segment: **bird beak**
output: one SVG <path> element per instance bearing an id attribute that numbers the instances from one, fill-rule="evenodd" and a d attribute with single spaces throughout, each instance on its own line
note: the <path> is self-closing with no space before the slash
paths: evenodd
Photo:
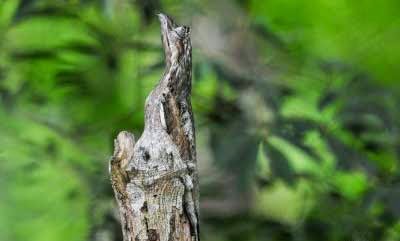
<path id="1" fill-rule="evenodd" d="M 162 13 L 158 13 L 157 15 L 160 21 L 161 25 L 161 29 L 163 33 L 166 33 L 171 30 L 172 26 L 172 20 L 166 15 Z"/>

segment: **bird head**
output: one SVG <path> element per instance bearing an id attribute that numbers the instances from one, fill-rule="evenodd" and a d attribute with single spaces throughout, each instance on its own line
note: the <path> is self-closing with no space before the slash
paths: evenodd
<path id="1" fill-rule="evenodd" d="M 158 16 L 161 23 L 161 32 L 163 45 L 167 64 L 168 65 L 175 61 L 180 61 L 181 58 L 186 57 L 191 54 L 190 33 L 190 28 L 186 26 L 179 26 L 174 22 L 172 18 L 164 14 L 160 13 Z"/>

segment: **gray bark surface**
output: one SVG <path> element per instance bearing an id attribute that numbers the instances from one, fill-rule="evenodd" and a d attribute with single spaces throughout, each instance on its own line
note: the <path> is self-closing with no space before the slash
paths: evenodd
<path id="1" fill-rule="evenodd" d="M 190 100 L 191 90 L 191 52 L 190 31 L 188 27 L 176 25 L 171 18 L 163 14 L 159 14 L 162 39 L 165 55 L 166 69 L 160 81 L 146 99 L 145 110 L 145 127 L 141 137 L 135 142 L 134 135 L 126 131 L 120 132 L 115 140 L 115 150 L 110 162 L 111 181 L 120 212 L 122 229 L 124 241 L 199 241 L 199 224 L 198 218 L 199 208 L 198 197 L 199 197 L 195 143 L 195 135 L 192 108 Z"/>

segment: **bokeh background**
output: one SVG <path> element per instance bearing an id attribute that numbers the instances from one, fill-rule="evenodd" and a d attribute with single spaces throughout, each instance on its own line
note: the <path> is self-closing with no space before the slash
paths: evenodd
<path id="1" fill-rule="evenodd" d="M 203 241 L 322 241 L 400 241 L 400 174 L 399 170 L 400 142 L 400 2 L 396 0 L 313 0 L 196 0 L 0 0 L 0 241 L 121 241 L 118 216 L 108 175 L 108 159 L 112 153 L 113 139 L 120 130 L 131 130 L 138 138 L 143 128 L 143 107 L 146 96 L 160 78 L 163 71 L 163 59 L 157 13 L 163 12 L 192 27 L 193 57 L 193 95 L 201 185 L 201 233 Z"/>

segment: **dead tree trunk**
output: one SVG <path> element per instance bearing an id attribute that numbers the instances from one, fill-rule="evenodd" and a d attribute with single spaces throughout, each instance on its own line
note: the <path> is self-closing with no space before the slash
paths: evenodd
<path id="1" fill-rule="evenodd" d="M 145 107 L 145 126 L 143 134 L 135 144 L 134 135 L 123 130 L 116 138 L 114 154 L 110 162 L 111 180 L 120 212 L 124 241 L 199 241 L 198 200 L 198 185 L 193 114 L 190 100 L 191 90 L 191 53 L 190 28 L 183 26 L 177 26 L 172 19 L 163 14 L 159 14 L 163 46 L 165 51 L 166 68 L 163 76 L 158 84 L 147 97 Z"/>

